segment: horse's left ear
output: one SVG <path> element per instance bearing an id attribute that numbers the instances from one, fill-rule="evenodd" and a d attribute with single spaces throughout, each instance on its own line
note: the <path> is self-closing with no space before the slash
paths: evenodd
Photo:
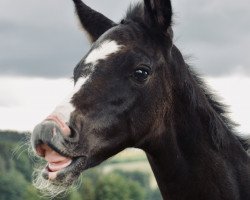
<path id="1" fill-rule="evenodd" d="M 146 22 L 151 27 L 155 29 L 156 28 L 163 33 L 170 36 L 171 38 L 172 31 L 171 27 L 172 19 L 172 8 L 171 1 L 169 0 L 144 0 L 144 15 Z"/>
<path id="2" fill-rule="evenodd" d="M 101 35 L 109 29 L 116 25 L 115 24 L 115 23 L 100 13 L 94 10 L 89 7 L 84 3 L 80 0 L 73 0 L 75 5 L 76 11 L 82 26 L 85 29 L 89 36 L 91 42 L 95 42 Z"/>

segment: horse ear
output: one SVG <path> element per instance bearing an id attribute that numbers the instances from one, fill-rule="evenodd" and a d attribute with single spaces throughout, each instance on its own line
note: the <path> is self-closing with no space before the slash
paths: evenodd
<path id="1" fill-rule="evenodd" d="M 80 0 L 73 0 L 75 5 L 76 11 L 82 26 L 86 31 L 88 34 L 90 38 L 90 41 L 93 42 L 97 40 L 101 35 L 109 29 L 116 25 L 115 24 L 115 23 L 100 13 L 92 9 L 85 4 Z"/>
<path id="2" fill-rule="evenodd" d="M 171 1 L 169 0 L 144 0 L 144 15 L 146 22 L 147 23 L 148 23 L 150 27 L 156 28 L 165 34 L 169 35 L 169 32 L 172 32 L 171 26 L 172 20 L 172 8 Z"/>

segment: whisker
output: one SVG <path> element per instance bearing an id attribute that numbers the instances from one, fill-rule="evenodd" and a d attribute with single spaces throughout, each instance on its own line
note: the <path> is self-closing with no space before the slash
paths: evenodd
<path id="1" fill-rule="evenodd" d="M 47 180 L 42 177 L 41 168 L 39 168 L 35 170 L 33 174 L 33 184 L 41 193 L 42 197 L 48 197 L 52 199 L 60 195 L 60 197 L 66 196 L 68 193 L 68 188 L 65 186 L 61 184 L 55 185 L 50 182 L 52 181 Z"/>

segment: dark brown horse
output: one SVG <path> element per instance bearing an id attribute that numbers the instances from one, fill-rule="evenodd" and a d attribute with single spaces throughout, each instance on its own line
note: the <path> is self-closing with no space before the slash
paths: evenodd
<path id="1" fill-rule="evenodd" d="M 164 199 L 177 200 L 250 200 L 250 159 L 246 152 L 247 144 L 234 133 L 234 124 L 227 118 L 224 108 L 207 89 L 199 78 L 185 62 L 181 53 L 173 43 L 172 18 L 172 9 L 170 0 L 147 0 L 130 8 L 125 18 L 119 23 L 115 23 L 101 14 L 91 9 L 79 0 L 74 0 L 78 16 L 83 27 L 87 32 L 92 43 L 91 49 L 75 68 L 74 73 L 75 88 L 64 103 L 58 106 L 52 114 L 35 128 L 31 140 L 33 148 L 39 156 L 44 157 L 48 164 L 41 172 L 42 176 L 38 179 L 37 184 L 47 182 L 46 191 L 61 189 L 70 185 L 76 180 L 82 171 L 95 166 L 112 156 L 129 147 L 139 148 L 145 151 Z"/>

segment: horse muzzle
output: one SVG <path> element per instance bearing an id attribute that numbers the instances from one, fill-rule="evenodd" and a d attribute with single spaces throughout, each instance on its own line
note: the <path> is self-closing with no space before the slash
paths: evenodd
<path id="1" fill-rule="evenodd" d="M 78 153 L 76 148 L 79 141 L 79 135 L 74 129 L 69 126 L 58 117 L 53 115 L 51 115 L 45 120 L 41 123 L 36 126 L 31 136 L 31 141 L 32 147 L 35 152 L 38 156 L 43 157 L 47 161 L 47 165 L 42 172 L 45 179 L 48 179 L 53 181 L 59 178 L 62 180 L 68 174 L 66 173 L 77 171 L 74 169 L 79 167 L 75 166 L 80 164 L 82 165 L 86 157 Z"/>

